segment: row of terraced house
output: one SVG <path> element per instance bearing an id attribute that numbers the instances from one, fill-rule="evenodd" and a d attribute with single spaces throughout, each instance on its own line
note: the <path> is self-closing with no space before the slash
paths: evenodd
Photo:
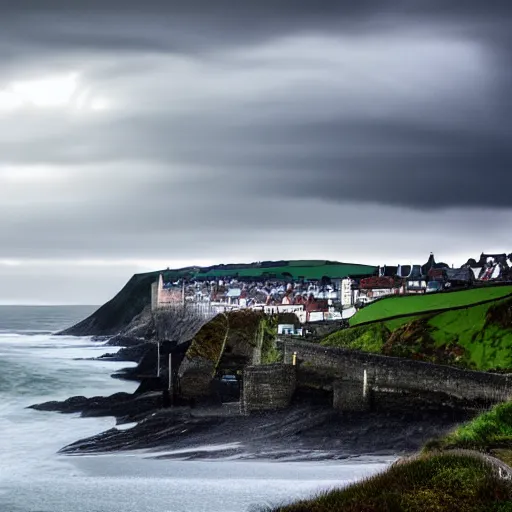
<path id="1" fill-rule="evenodd" d="M 378 275 L 364 276 L 358 279 L 353 279 L 346 285 L 344 303 L 348 303 L 362 305 L 387 295 L 411 294 L 437 292 L 449 289 L 467 288 L 493 282 L 508 282 L 512 280 L 512 254 L 488 254 L 482 253 L 479 260 L 471 259 L 460 268 L 454 268 L 444 263 L 437 263 L 432 253 L 425 265 L 419 264 L 391 266 L 383 266 L 379 268 Z"/>

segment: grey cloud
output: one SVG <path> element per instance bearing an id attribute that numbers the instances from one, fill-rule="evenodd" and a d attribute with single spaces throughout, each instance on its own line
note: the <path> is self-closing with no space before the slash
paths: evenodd
<path id="1" fill-rule="evenodd" d="M 37 4 L 23 0 L 5 6 L 0 35 L 0 90 L 12 81 L 78 70 L 83 91 L 113 100 L 111 110 L 79 113 L 70 108 L 0 112 L 0 258 L 125 258 L 182 260 L 197 257 L 216 261 L 294 257 L 323 257 L 370 262 L 377 239 L 383 258 L 399 259 L 397 253 L 423 253 L 448 247 L 452 231 L 460 235 L 459 251 L 471 251 L 476 237 L 483 246 L 475 251 L 501 245 L 512 203 L 512 113 L 510 60 L 512 6 L 511 2 L 425 1 L 307 2 L 303 1 L 213 2 L 44 1 Z M 3 180 L 4 168 L 31 173 L 45 168 L 60 175 L 52 179 Z M 394 247 L 384 247 L 392 235 Z"/>
<path id="2" fill-rule="evenodd" d="M 316 197 L 334 201 L 357 200 L 422 208 L 433 208 L 458 206 L 512 206 L 509 192 L 512 185 L 512 150 L 506 134 L 460 128 L 428 127 L 410 122 L 342 121 L 307 122 L 305 118 L 301 124 L 287 124 L 276 119 L 270 127 L 260 124 L 231 126 L 228 121 L 205 115 L 197 124 L 185 119 L 178 121 L 159 116 L 121 119 L 103 126 L 74 132 L 74 140 L 63 142 L 59 135 L 37 141 L 26 159 L 24 144 L 3 144 L 4 159 L 14 161 L 18 158 L 34 163 L 45 158 L 50 158 L 50 163 L 63 165 L 86 159 L 91 163 L 115 162 L 122 167 L 131 161 L 146 162 L 145 176 L 137 189 L 172 197 L 177 186 L 187 191 L 187 185 L 198 194 L 203 186 L 211 193 L 227 189 L 246 197 L 278 194 L 287 197 Z M 489 184 L 489 193 L 485 193 L 485 183 Z"/>
<path id="3" fill-rule="evenodd" d="M 37 3 L 25 0 L 3 6 L 2 17 L 6 22 L 2 35 L 3 39 L 16 39 L 34 53 L 44 52 L 46 47 L 63 51 L 82 49 L 111 50 L 124 53 L 128 51 L 198 52 L 207 53 L 216 48 L 242 44 L 253 44 L 292 33 L 344 33 L 377 32 L 383 29 L 428 23 L 439 28 L 445 25 L 452 32 L 468 30 L 496 35 L 496 23 L 501 27 L 508 27 L 507 19 L 512 13 L 512 7 L 505 1 L 484 2 L 455 0 L 450 2 L 425 0 L 419 2 L 362 0 L 356 3 L 327 0 L 321 2 L 292 0 L 249 2 L 242 3 L 231 0 L 212 2 L 201 0 L 183 2 L 154 0 L 140 2 L 119 0 L 66 2 L 47 0 Z M 4 48 L 2 53 L 5 58 L 14 57 L 14 49 Z"/>

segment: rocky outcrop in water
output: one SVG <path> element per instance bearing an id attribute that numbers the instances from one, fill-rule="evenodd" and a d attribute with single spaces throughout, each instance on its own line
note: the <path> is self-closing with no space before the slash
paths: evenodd
<path id="1" fill-rule="evenodd" d="M 80 413 L 84 417 L 96 417 L 113 416 L 117 418 L 119 422 L 123 422 L 136 421 L 144 417 L 150 412 L 157 410 L 162 407 L 162 397 L 161 393 L 152 393 L 142 394 L 138 396 L 127 393 L 117 393 L 108 397 L 103 397 L 99 396 L 88 398 L 81 396 L 72 397 L 62 402 L 52 401 L 31 406 L 30 408 L 41 411 L 49 411 L 65 413 Z"/>

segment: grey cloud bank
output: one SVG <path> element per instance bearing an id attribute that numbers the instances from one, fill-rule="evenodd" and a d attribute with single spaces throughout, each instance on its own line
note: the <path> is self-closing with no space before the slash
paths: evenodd
<path id="1" fill-rule="evenodd" d="M 371 263 L 426 257 L 432 249 L 457 264 L 483 250 L 511 250 L 509 232 L 512 180 L 512 77 L 510 72 L 512 8 L 507 2 L 431 2 L 358 2 L 357 7 L 339 2 L 258 2 L 246 6 L 232 2 L 109 2 L 39 2 L 37 8 L 22 2 L 5 6 L 0 42 L 0 300 L 56 301 L 61 289 L 47 290 L 52 274 L 64 282 L 69 274 L 73 289 L 62 287 L 62 295 L 74 302 L 104 302 L 132 272 L 163 262 L 219 262 L 281 258 L 322 258 Z M 30 270 L 39 276 L 25 298 L 14 297 L 16 279 Z M 105 265 L 77 265 L 73 260 L 105 260 Z M 4 264 L 15 259 L 19 266 Z"/>

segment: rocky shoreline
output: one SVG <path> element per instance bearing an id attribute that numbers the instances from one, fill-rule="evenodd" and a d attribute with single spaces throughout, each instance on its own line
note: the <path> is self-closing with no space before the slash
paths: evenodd
<path id="1" fill-rule="evenodd" d="M 475 414 L 448 406 L 387 408 L 370 412 L 337 413 L 321 396 L 299 394 L 288 409 L 241 415 L 238 403 L 205 403 L 175 402 L 175 407 L 168 407 L 162 391 L 168 378 L 167 355 L 172 353 L 173 364 L 180 365 L 195 334 L 204 323 L 196 320 L 190 323 L 188 317 L 174 316 L 166 321 L 163 329 L 157 325 L 146 304 L 139 304 L 135 316 L 111 315 L 126 306 L 127 295 L 124 291 L 88 319 L 62 334 L 83 335 L 96 334 L 95 341 L 104 344 L 106 352 L 99 360 L 135 362 L 135 366 L 117 372 L 111 377 L 139 381 L 140 385 L 134 394 L 117 393 L 109 397 L 73 397 L 62 402 L 50 402 L 31 406 L 37 410 L 80 414 L 85 417 L 116 417 L 116 427 L 104 432 L 62 448 L 61 453 L 71 455 L 96 454 L 130 450 L 146 450 L 147 456 L 192 459 L 225 458 L 287 460 L 339 460 L 348 458 L 385 456 L 392 458 L 413 454 L 432 438 L 444 435 L 456 425 Z M 156 378 L 157 362 L 157 339 L 174 340 L 160 342 L 161 362 L 161 378 Z"/>
<path id="2" fill-rule="evenodd" d="M 95 436 L 78 441 L 62 449 L 61 453 L 70 455 L 95 454 L 131 450 L 147 450 L 148 456 L 187 459 L 217 459 L 221 458 L 291 460 L 342 460 L 347 458 L 384 456 L 392 458 L 413 454 L 431 438 L 443 435 L 459 423 L 469 418 L 471 414 L 447 408 L 431 410 L 378 411 L 359 413 L 338 413 L 328 406 L 307 399 L 299 400 L 286 410 L 254 414 L 242 416 L 237 402 L 213 405 L 164 407 L 161 391 L 144 391 L 149 385 L 144 381 L 135 394 L 117 393 L 109 397 L 73 397 L 62 402 L 51 402 L 30 406 L 36 410 L 66 413 L 80 413 L 83 417 L 112 416 L 116 418 L 116 427 Z M 122 349 L 114 355 L 115 360 L 135 361 L 133 350 L 142 353 L 138 366 L 113 376 L 131 379 L 153 367 L 156 362 L 155 344 L 147 342 L 142 345 L 132 340 L 131 346 Z"/>
<path id="3" fill-rule="evenodd" d="M 132 450 L 167 451 L 170 458 L 216 458 L 235 457 L 245 459 L 260 458 L 278 460 L 302 459 L 329 460 L 365 456 L 383 456 L 394 457 L 413 454 L 430 439 L 444 434 L 461 421 L 461 417 L 452 417 L 447 411 L 443 414 L 402 414 L 377 412 L 340 414 L 323 406 L 296 405 L 286 410 L 240 416 L 237 403 L 225 404 L 221 407 L 188 407 L 162 408 L 160 392 L 152 392 L 135 397 L 124 393 L 105 398 L 97 397 L 88 399 L 77 397 L 61 402 L 54 402 L 33 406 L 33 409 L 69 413 L 79 412 L 84 416 L 116 416 L 118 427 L 87 439 L 80 440 L 62 449 L 61 453 L 76 455 Z M 204 446 L 221 448 L 205 450 Z M 128 430 L 122 427 L 126 424 L 130 424 Z"/>

